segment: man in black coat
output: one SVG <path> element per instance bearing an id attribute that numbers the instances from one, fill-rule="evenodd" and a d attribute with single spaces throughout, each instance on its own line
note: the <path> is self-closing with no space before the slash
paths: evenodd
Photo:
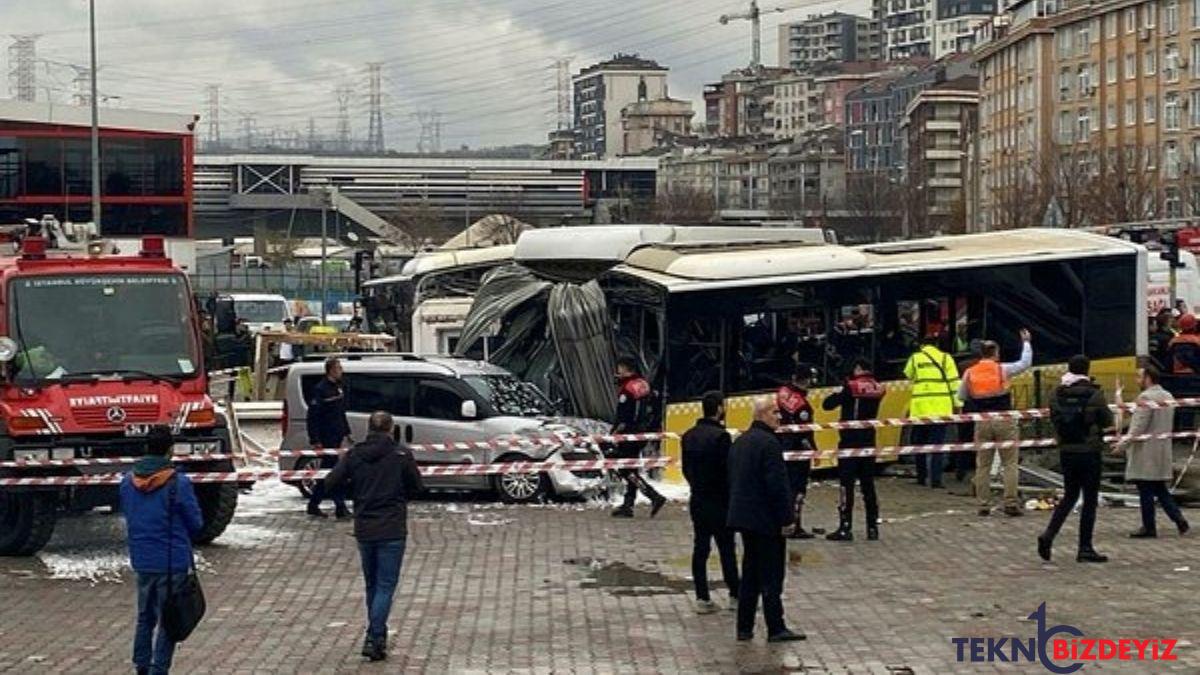
<path id="1" fill-rule="evenodd" d="M 741 584 L 738 595 L 737 638 L 741 642 L 752 639 L 759 597 L 762 596 L 764 617 L 768 630 L 768 642 L 784 642 L 804 639 L 806 635 L 788 630 L 784 621 L 781 597 L 786 569 L 786 542 L 782 530 L 793 521 L 793 512 L 782 445 L 775 431 L 779 424 L 779 409 L 773 401 L 755 401 L 753 425 L 732 445 L 729 457 L 731 493 L 727 525 L 742 534 L 744 551 Z"/>
<path id="2" fill-rule="evenodd" d="M 310 446 L 316 450 L 341 448 L 350 436 L 350 429 L 346 414 L 346 400 L 344 387 L 342 382 L 343 370 L 339 360 L 331 356 L 324 364 L 325 376 L 314 388 L 308 406 L 306 423 Z M 307 509 L 308 515 L 319 518 L 326 517 L 319 507 L 326 496 L 326 490 L 323 483 L 318 482 L 312 491 Z M 350 516 L 343 494 L 338 490 L 331 490 L 328 495 L 335 503 L 336 517 L 340 519 Z M 337 457 L 321 457 L 320 466 L 323 470 L 331 468 L 337 463 Z"/>
<path id="3" fill-rule="evenodd" d="M 839 529 L 825 536 L 830 541 L 853 541 L 852 531 L 855 482 L 859 484 L 862 493 L 866 515 L 867 538 L 874 541 L 879 538 L 878 524 L 879 506 L 874 482 L 875 468 L 875 457 L 843 457 L 838 460 L 838 472 L 840 485 L 839 506 Z M 870 371 L 869 363 L 859 357 L 852 365 L 848 378 L 838 391 L 826 397 L 822 405 L 825 410 L 841 409 L 840 416 L 841 421 L 863 421 L 876 419 L 885 390 Z M 876 434 L 873 428 L 861 429 L 844 429 L 839 432 L 839 449 L 875 448 Z"/>
<path id="4" fill-rule="evenodd" d="M 1064 374 L 1049 403 L 1050 415 L 1059 447 L 1065 494 L 1055 508 L 1045 530 L 1037 539 L 1038 555 L 1047 562 L 1051 559 L 1053 541 L 1082 494 L 1077 557 L 1077 562 L 1104 563 L 1109 558 L 1093 549 L 1093 538 L 1102 470 L 1102 455 L 1107 446 L 1103 439 L 1104 433 L 1115 425 L 1102 389 L 1089 377 L 1090 361 L 1085 355 L 1075 355 L 1068 362 L 1068 372 Z"/>
<path id="5" fill-rule="evenodd" d="M 707 576 L 707 564 L 711 551 L 711 541 L 716 540 L 723 577 L 730 594 L 730 608 L 736 608 L 739 582 L 734 534 L 726 525 L 729 502 L 729 484 L 728 461 L 731 439 L 724 426 L 724 397 L 718 392 L 707 392 L 702 399 L 703 416 L 694 427 L 682 436 L 682 470 L 690 488 L 689 508 L 694 530 L 694 547 L 692 557 L 692 570 L 697 598 L 696 609 L 698 613 L 705 614 L 718 610 L 716 604 L 711 600 Z"/>
<path id="6" fill-rule="evenodd" d="M 329 489 L 339 491 L 349 488 L 355 500 L 354 533 L 358 543 L 366 590 L 366 601 L 368 612 L 368 627 L 362 651 L 362 655 L 375 662 L 386 658 L 387 623 L 405 552 L 407 535 L 407 501 L 423 489 L 420 473 L 411 453 L 397 444 L 392 437 L 394 423 L 391 414 L 384 412 L 374 412 L 370 417 L 368 438 L 352 448 L 338 463 L 324 481 Z"/>

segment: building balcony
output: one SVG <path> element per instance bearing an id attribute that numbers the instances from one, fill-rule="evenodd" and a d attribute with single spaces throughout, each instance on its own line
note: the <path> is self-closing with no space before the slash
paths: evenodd
<path id="1" fill-rule="evenodd" d="M 957 120 L 928 120 L 925 125 L 925 131 L 961 131 L 961 122 Z"/>
<path id="2" fill-rule="evenodd" d="M 928 160 L 958 160 L 962 159 L 964 153 L 958 149 L 927 149 L 925 152 L 925 158 Z"/>
<path id="3" fill-rule="evenodd" d="M 947 188 L 954 189 L 962 187 L 962 181 L 961 177 L 953 177 L 943 176 L 939 177 L 935 176 L 928 178 L 925 182 L 929 188 Z"/>

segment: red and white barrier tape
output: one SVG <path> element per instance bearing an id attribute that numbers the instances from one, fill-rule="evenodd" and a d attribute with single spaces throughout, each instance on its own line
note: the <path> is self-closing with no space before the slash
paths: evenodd
<path id="1" fill-rule="evenodd" d="M 856 448 L 850 449 L 801 451 L 784 453 L 785 461 L 800 461 L 809 459 L 832 458 L 851 458 L 921 454 L 933 454 L 1016 448 L 1041 448 L 1056 447 L 1059 443 L 1054 439 L 1028 439 L 1015 441 L 980 442 L 922 445 L 886 446 L 875 448 Z M 1166 432 L 1154 434 L 1143 434 L 1127 438 L 1132 441 L 1141 441 L 1159 439 L 1194 438 L 1200 436 L 1200 432 Z M 1106 436 L 1104 440 L 1110 442 L 1127 439 L 1126 437 Z"/>
<path id="2" fill-rule="evenodd" d="M 138 461 L 141 457 L 114 457 L 110 458 L 76 458 L 54 459 L 21 459 L 0 462 L 0 468 L 52 468 L 86 466 L 111 466 L 132 464 Z M 234 455 L 219 453 L 211 454 L 187 455 L 176 455 L 172 457 L 172 462 L 194 462 L 217 461 L 234 459 Z"/>
<path id="3" fill-rule="evenodd" d="M 537 473 L 554 470 L 577 471 L 594 471 L 610 469 L 644 469 L 664 467 L 672 463 L 673 459 L 666 457 L 615 459 L 562 462 L 518 462 L 474 465 L 470 464 L 418 467 L 423 476 L 457 476 Z M 209 472 L 187 473 L 189 479 L 196 483 L 236 483 L 262 481 L 276 479 L 287 482 L 324 478 L 330 470 L 277 471 L 269 470 L 244 470 L 235 472 Z M 35 477 L 25 478 L 0 478 L 0 487 L 81 486 L 119 485 L 124 474 L 97 474 L 88 476 Z"/>
<path id="4" fill-rule="evenodd" d="M 924 416 L 870 420 L 859 420 L 791 425 L 781 425 L 776 432 L 784 434 L 828 430 L 857 430 L 940 424 L 1002 420 L 1043 419 L 1049 417 L 1049 409 L 1026 409 L 1028 410 L 966 413 L 936 416 Z M 1111 410 L 1130 411 L 1139 408 L 1159 409 L 1177 407 L 1191 407 L 1200 406 L 1200 398 L 1182 398 L 1169 402 L 1136 402 L 1108 405 Z"/>

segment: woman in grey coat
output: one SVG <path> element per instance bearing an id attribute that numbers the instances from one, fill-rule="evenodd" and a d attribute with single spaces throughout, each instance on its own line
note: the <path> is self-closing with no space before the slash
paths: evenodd
<path id="1" fill-rule="evenodd" d="M 1133 538 L 1152 538 L 1157 536 L 1154 503 L 1156 498 L 1167 516 L 1176 524 L 1181 535 L 1187 532 L 1189 526 L 1169 491 L 1168 485 L 1172 478 L 1172 440 L 1168 438 L 1144 440 L 1130 440 L 1140 435 L 1170 433 L 1173 429 L 1175 407 L 1152 408 L 1139 406 L 1133 413 L 1128 433 L 1118 445 L 1114 453 L 1127 455 L 1125 478 L 1136 485 L 1139 495 L 1142 520 L 1142 527 L 1129 535 Z M 1165 403 L 1174 401 L 1173 396 L 1160 385 L 1160 373 L 1155 367 L 1148 366 L 1141 371 L 1141 386 L 1143 390 L 1137 398 L 1137 403 Z"/>

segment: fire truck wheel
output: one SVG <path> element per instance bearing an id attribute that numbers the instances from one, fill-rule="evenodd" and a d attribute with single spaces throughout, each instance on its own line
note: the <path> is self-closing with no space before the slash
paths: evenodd
<path id="1" fill-rule="evenodd" d="M 35 553 L 45 545 L 53 533 L 56 522 L 56 496 L 52 494 L 36 493 L 0 493 L 0 556 L 27 556 Z"/>
<path id="2" fill-rule="evenodd" d="M 208 484 L 195 486 L 195 490 L 204 522 L 203 529 L 192 539 L 198 544 L 208 544 L 218 538 L 224 531 L 232 519 L 236 509 L 238 498 L 238 486 L 234 484 Z"/>

